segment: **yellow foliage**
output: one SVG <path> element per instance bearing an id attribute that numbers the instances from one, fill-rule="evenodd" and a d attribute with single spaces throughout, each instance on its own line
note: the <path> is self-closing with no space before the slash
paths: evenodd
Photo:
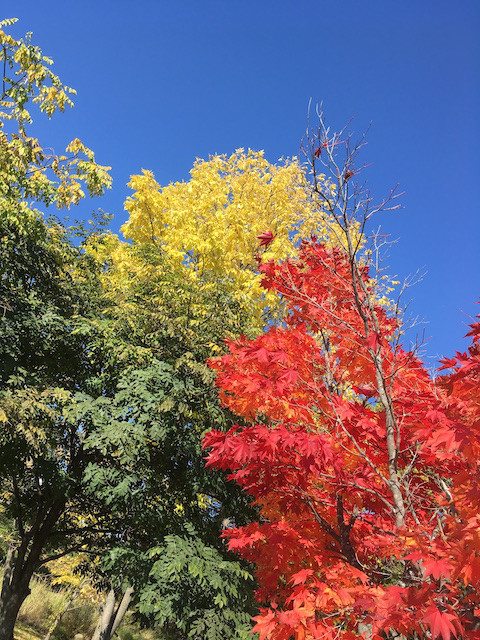
<path id="1" fill-rule="evenodd" d="M 276 165 L 268 162 L 262 152 L 239 149 L 230 156 L 216 154 L 207 161 L 197 159 L 188 182 L 176 182 L 162 188 L 156 181 L 152 172 L 144 170 L 142 174 L 133 176 L 129 184 L 135 193 L 125 201 L 129 219 L 122 229 L 127 238 L 137 244 L 148 243 L 155 245 L 165 253 L 175 268 L 182 270 L 187 278 L 200 285 L 213 287 L 220 281 L 229 288 L 236 301 L 251 312 L 253 325 L 259 330 L 263 325 L 262 314 L 265 308 L 278 308 L 278 297 L 262 288 L 255 255 L 259 250 L 258 235 L 271 230 L 275 237 L 262 256 L 262 261 L 284 259 L 295 254 L 299 239 L 312 236 L 325 237 L 332 232 L 327 230 L 328 218 L 319 203 L 314 201 L 303 170 L 295 158 Z M 119 245 L 113 257 L 118 267 L 126 257 L 128 252 Z"/>
<path id="2" fill-rule="evenodd" d="M 100 195 L 111 186 L 110 167 L 100 165 L 96 162 L 93 152 L 76 138 L 68 146 L 65 154 L 58 156 L 43 147 L 37 139 L 28 135 L 28 127 L 32 122 L 32 107 L 36 106 L 50 118 L 57 111 L 64 111 L 67 106 L 72 107 L 73 103 L 70 97 L 76 93 L 73 89 L 63 84 L 58 76 L 51 71 L 52 60 L 44 55 L 39 47 L 32 43 L 32 33 L 16 41 L 5 31 L 16 22 L 16 18 L 0 21 L 0 63 L 4 71 L 3 89 L 0 93 L 0 210 L 2 214 L 12 208 L 18 216 L 27 216 L 29 208 L 37 201 L 49 205 L 53 203 L 60 209 L 76 205 L 88 193 L 92 196 Z"/>
<path id="3" fill-rule="evenodd" d="M 48 568 L 50 575 L 50 581 L 52 585 L 63 587 L 69 591 L 73 592 L 77 592 L 79 596 L 91 602 L 100 602 L 100 595 L 92 585 L 78 569 L 88 559 L 83 553 L 76 553 L 64 556 L 48 563 Z"/>

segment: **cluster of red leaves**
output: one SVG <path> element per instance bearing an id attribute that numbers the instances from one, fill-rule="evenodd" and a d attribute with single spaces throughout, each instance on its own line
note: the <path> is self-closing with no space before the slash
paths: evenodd
<path id="1" fill-rule="evenodd" d="M 281 293 L 289 309 L 286 327 L 273 327 L 254 340 L 230 341 L 228 354 L 212 361 L 222 402 L 250 424 L 225 432 L 213 431 L 205 435 L 208 465 L 224 470 L 252 496 L 260 508 L 260 522 L 224 530 L 231 548 L 256 565 L 259 588 L 256 596 L 262 608 L 255 627 L 262 640 L 319 639 L 369 637 L 380 640 L 389 635 L 480 638 L 480 390 L 480 324 L 472 325 L 470 350 L 442 363 L 451 373 L 432 379 L 416 356 L 397 346 L 398 321 L 374 300 L 375 290 L 366 266 L 358 269 L 363 284 L 353 292 L 351 263 L 347 254 L 312 241 L 304 245 L 298 260 L 262 265 L 265 287 Z M 379 379 L 374 363 L 380 359 L 396 419 L 397 467 L 405 504 L 404 526 L 396 528 L 386 443 L 386 410 L 379 398 Z M 370 308 L 378 320 L 375 328 L 360 310 Z"/>

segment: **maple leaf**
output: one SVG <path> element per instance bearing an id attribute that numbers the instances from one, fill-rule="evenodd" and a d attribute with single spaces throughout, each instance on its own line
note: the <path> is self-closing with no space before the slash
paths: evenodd
<path id="1" fill-rule="evenodd" d="M 365 342 L 368 348 L 372 349 L 376 353 L 378 349 L 381 345 L 381 335 L 375 332 L 371 332 L 366 339 Z"/>
<path id="2" fill-rule="evenodd" d="M 456 441 L 456 431 L 452 429 L 445 426 L 437 429 L 433 432 L 431 436 L 428 440 L 426 444 L 432 448 L 440 453 L 440 449 L 444 448 L 448 453 L 459 447 Z"/>
<path id="3" fill-rule="evenodd" d="M 240 549 L 244 547 L 249 547 L 253 545 L 258 541 L 264 540 L 265 537 L 263 533 L 259 531 L 254 531 L 253 533 L 249 533 L 245 534 L 240 530 L 228 530 L 225 532 L 229 539 L 228 546 L 230 550 L 236 550 Z"/>
<path id="4" fill-rule="evenodd" d="M 446 416 L 444 412 L 440 410 L 436 409 L 431 409 L 426 412 L 425 417 L 429 420 L 434 423 L 437 422 L 443 422 L 446 420 Z"/>
<path id="5" fill-rule="evenodd" d="M 287 369 L 279 378 L 280 381 L 288 385 L 294 385 L 298 378 L 298 373 L 296 370 L 292 369 Z"/>
<path id="6" fill-rule="evenodd" d="M 308 577 L 312 576 L 315 572 L 311 569 L 303 569 L 295 573 L 290 579 L 290 581 L 293 585 L 304 584 Z"/>
<path id="7" fill-rule="evenodd" d="M 471 329 L 465 336 L 466 337 L 472 337 L 474 342 L 480 340 L 480 322 L 475 322 L 477 323 L 473 323 L 470 325 Z"/>
<path id="8" fill-rule="evenodd" d="M 356 408 L 360 405 L 355 405 L 346 401 L 339 397 L 334 400 L 337 414 L 343 421 L 348 421 L 352 419 L 356 416 Z"/>
<path id="9" fill-rule="evenodd" d="M 268 247 L 272 241 L 273 241 L 276 236 L 270 231 L 265 231 L 258 235 L 257 238 L 260 242 L 259 243 L 259 247 Z"/>
<path id="10" fill-rule="evenodd" d="M 417 562 L 424 559 L 425 555 L 424 552 L 420 551 L 415 551 L 405 556 L 405 560 L 412 560 L 413 562 Z"/>
<path id="11" fill-rule="evenodd" d="M 251 378 L 248 382 L 244 389 L 247 393 L 255 393 L 260 390 L 261 387 L 260 380 Z"/>
<path id="12" fill-rule="evenodd" d="M 271 357 L 271 355 L 270 350 L 263 346 L 258 347 L 253 350 L 252 349 L 252 354 L 254 354 L 257 360 L 261 363 L 265 364 L 269 362 Z"/>
<path id="13" fill-rule="evenodd" d="M 283 364 L 287 364 L 289 359 L 287 353 L 283 351 L 275 351 L 277 352 L 272 352 L 270 355 L 272 363 L 273 362 Z"/>
<path id="14" fill-rule="evenodd" d="M 276 614 L 272 611 L 267 611 L 263 610 L 261 614 L 252 618 L 256 623 L 252 630 L 252 633 L 258 632 L 260 640 L 266 640 L 270 634 L 275 628 L 277 624 L 276 619 Z"/>
<path id="15" fill-rule="evenodd" d="M 241 463 L 245 462 L 249 458 L 251 451 L 251 446 L 246 440 L 239 438 L 235 438 L 236 442 L 234 442 L 232 446 L 234 459 L 236 462 Z"/>
<path id="16" fill-rule="evenodd" d="M 424 568 L 425 574 L 427 577 L 431 575 L 434 579 L 439 579 L 442 577 L 449 578 L 453 567 L 451 561 L 445 558 L 435 559 L 437 558 L 424 558 L 422 562 Z"/>
<path id="17" fill-rule="evenodd" d="M 443 365 L 437 369 L 440 371 L 446 369 L 454 368 L 457 364 L 457 360 L 454 358 L 443 358 L 445 359 L 440 359 L 439 362 Z"/>
<path id="18" fill-rule="evenodd" d="M 458 620 L 456 616 L 445 611 L 440 611 L 434 604 L 428 608 L 426 615 L 423 617 L 422 621 L 429 626 L 433 639 L 441 636 L 443 640 L 450 640 L 451 636 L 457 636 Z M 455 620 L 456 625 L 452 624 Z"/>

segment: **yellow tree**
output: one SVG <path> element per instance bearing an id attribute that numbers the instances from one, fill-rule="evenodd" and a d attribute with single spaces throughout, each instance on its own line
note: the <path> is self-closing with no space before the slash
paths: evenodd
<path id="1" fill-rule="evenodd" d="M 264 247 L 263 260 L 285 258 L 294 254 L 299 240 L 313 234 L 332 237 L 332 225 L 319 201 L 315 199 L 302 166 L 295 158 L 275 164 L 268 162 L 262 152 L 239 149 L 230 156 L 216 155 L 207 160 L 197 160 L 192 168 L 189 181 L 172 183 L 164 187 L 159 186 L 150 170 L 132 177 L 129 185 L 135 192 L 126 202 L 129 219 L 122 229 L 125 236 L 136 244 L 151 244 L 161 250 L 174 268 L 179 269 L 198 287 L 213 291 L 221 283 L 249 317 L 252 330 L 260 330 L 264 325 L 264 310 L 275 311 L 278 307 L 278 296 L 268 293 L 261 287 L 256 260 L 260 245 Z M 322 177 L 325 189 L 335 193 L 335 185 Z M 117 258 L 120 262 L 125 259 L 126 248 L 119 247 Z"/>

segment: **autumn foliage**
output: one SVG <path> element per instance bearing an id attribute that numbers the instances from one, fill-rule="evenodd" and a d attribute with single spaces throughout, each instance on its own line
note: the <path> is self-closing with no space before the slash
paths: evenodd
<path id="1" fill-rule="evenodd" d="M 138 246 L 153 245 L 166 256 L 170 264 L 180 272 L 184 280 L 192 282 L 197 290 L 214 298 L 219 285 L 227 289 L 231 298 L 242 310 L 243 316 L 254 332 L 263 330 L 266 308 L 273 317 L 277 315 L 278 297 L 265 291 L 261 286 L 257 270 L 258 250 L 265 254 L 264 259 L 283 259 L 296 254 L 299 239 L 306 239 L 314 232 L 331 244 L 338 244 L 339 229 L 313 196 L 304 169 L 296 158 L 272 164 L 265 158 L 264 153 L 251 150 L 238 149 L 232 155 L 213 155 L 207 160 L 197 159 L 191 171 L 189 180 L 161 186 L 149 170 L 132 177 L 129 186 L 135 191 L 125 204 L 130 217 L 122 229 L 126 237 Z M 121 269 L 126 262 L 131 263 L 131 255 L 126 255 L 129 246 L 124 244 L 113 253 L 114 263 Z M 322 174 L 322 187 L 330 194 L 334 194 L 336 183 Z"/>
<path id="2" fill-rule="evenodd" d="M 432 377 L 417 356 L 401 347 L 402 319 L 387 305 L 379 301 L 376 282 L 368 266 L 355 250 L 328 247 L 314 240 L 304 243 L 297 259 L 262 264 L 263 287 L 284 297 L 288 310 L 285 325 L 272 327 L 254 340 L 243 338 L 228 343 L 229 353 L 211 361 L 223 404 L 239 416 L 239 424 L 228 432 L 212 431 L 204 436 L 209 465 L 225 471 L 253 497 L 261 510 L 258 522 L 224 530 L 229 546 L 257 566 L 259 614 L 255 621 L 261 640 L 297 640 L 407 637 L 480 638 L 480 391 L 480 323 L 472 324 L 470 349 L 442 362 L 443 374 Z"/>

